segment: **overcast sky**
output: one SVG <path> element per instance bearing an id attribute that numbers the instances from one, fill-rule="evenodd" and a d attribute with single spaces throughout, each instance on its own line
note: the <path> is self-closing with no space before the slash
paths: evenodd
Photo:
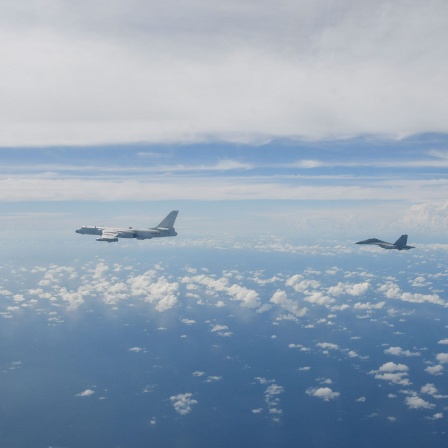
<path id="1" fill-rule="evenodd" d="M 395 238 L 402 233 L 438 240 L 446 234 L 447 204 L 448 136 L 448 2 L 440 0 L 419 1 L 285 0 L 168 0 L 97 0 L 83 1 L 29 0 L 24 2 L 0 1 L 0 99 L 0 208 L 4 234 L 37 226 L 72 230 L 82 224 L 152 225 L 172 209 L 181 209 L 179 225 L 189 230 L 207 227 L 211 233 L 283 233 L 337 237 L 341 234 Z"/>
<path id="2" fill-rule="evenodd" d="M 153 142 L 184 142 L 214 138 L 251 142 L 268 137 L 300 136 L 305 138 L 342 137 L 368 133 L 398 137 L 424 132 L 447 132 L 448 94 L 448 28 L 446 22 L 448 3 L 443 0 L 354 1 L 249 0 L 171 0 L 163 2 L 147 0 L 97 0 L 72 2 L 51 0 L 30 0 L 23 2 L 5 0 L 0 3 L 1 75 L 0 146 L 82 144 L 146 141 Z"/>

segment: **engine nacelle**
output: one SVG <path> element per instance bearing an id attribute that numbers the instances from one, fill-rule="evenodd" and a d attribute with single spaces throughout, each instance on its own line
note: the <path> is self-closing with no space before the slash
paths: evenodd
<path id="1" fill-rule="evenodd" d="M 101 238 L 96 238 L 96 241 L 114 242 L 118 242 L 118 238 L 117 237 L 113 238 L 107 238 L 99 237 Z"/>

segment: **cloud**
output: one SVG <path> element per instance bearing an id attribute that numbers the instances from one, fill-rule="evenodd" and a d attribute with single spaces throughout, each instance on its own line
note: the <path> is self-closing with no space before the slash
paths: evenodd
<path id="1" fill-rule="evenodd" d="M 427 3 L 399 0 L 389 5 L 371 1 L 360 3 L 345 0 L 329 4 L 324 0 L 314 2 L 283 0 L 273 9 L 270 2 L 203 2 L 175 0 L 168 5 L 153 1 L 136 0 L 126 5 L 118 0 L 49 4 L 42 10 L 37 0 L 31 0 L 18 7 L 8 2 L 0 6 L 1 40 L 6 43 L 4 50 L 1 95 L 6 109 L 0 116 L 0 146 L 80 144 L 139 141 L 162 142 L 206 140 L 210 135 L 242 142 L 261 142 L 272 136 L 298 135 L 313 138 L 368 134 L 401 135 L 448 130 L 443 117 L 447 115 L 446 72 L 443 57 L 448 36 L 443 18 L 448 12 L 443 0 Z M 423 74 L 420 67 L 433 67 L 430 76 Z M 314 161 L 303 161 L 303 165 L 314 166 Z"/>
<path id="2" fill-rule="evenodd" d="M 384 307 L 385 303 L 384 301 L 375 303 L 368 302 L 364 303 L 360 302 L 355 303 L 353 307 L 355 308 L 353 309 L 371 310 L 376 309 L 381 309 Z"/>
<path id="3" fill-rule="evenodd" d="M 420 356 L 420 352 L 412 352 L 408 350 L 404 350 L 400 347 L 391 347 L 385 350 L 384 349 L 384 353 L 396 356 L 412 357 L 416 356 Z"/>
<path id="4" fill-rule="evenodd" d="M 367 282 L 359 283 L 355 284 L 338 282 L 338 285 L 328 288 L 328 293 L 332 295 L 337 296 L 345 294 L 353 296 L 359 296 L 364 294 L 369 289 L 371 285 Z"/>
<path id="5" fill-rule="evenodd" d="M 404 214 L 402 218 L 402 222 L 405 226 L 409 225 L 421 231 L 431 232 L 432 231 L 439 231 L 446 224 L 448 217 L 448 202 L 424 202 L 426 203 L 415 204 L 411 206 Z"/>
<path id="6" fill-rule="evenodd" d="M 94 394 L 95 392 L 91 389 L 87 389 L 82 392 L 76 395 L 76 396 L 81 397 L 88 397 Z"/>
<path id="7" fill-rule="evenodd" d="M 233 333 L 230 331 L 226 331 L 228 330 L 228 326 L 219 324 L 214 324 L 216 325 L 213 325 L 210 331 L 210 332 L 215 333 L 223 337 L 228 337 L 232 335 Z"/>
<path id="8" fill-rule="evenodd" d="M 144 301 L 155 304 L 155 309 L 160 312 L 167 311 L 176 305 L 178 301 L 177 297 L 178 295 L 179 284 L 176 282 L 170 282 L 163 276 L 156 279 L 154 271 L 149 271 L 142 275 L 134 277 L 131 277 L 127 280 L 132 296 L 144 296 Z"/>
<path id="9" fill-rule="evenodd" d="M 277 305 L 281 308 L 291 313 L 296 317 L 303 317 L 307 312 L 307 308 L 301 308 L 297 302 L 291 299 L 289 299 L 284 291 L 278 290 L 273 295 L 270 300 L 270 302 Z"/>
<path id="10" fill-rule="evenodd" d="M 444 368 L 442 365 L 437 365 L 433 366 L 429 366 L 424 370 L 428 373 L 435 376 L 442 375 Z"/>
<path id="11" fill-rule="evenodd" d="M 198 401 L 192 398 L 193 394 L 191 393 L 186 393 L 182 394 L 175 395 L 170 397 L 170 399 L 176 412 L 181 415 L 185 415 L 189 414 L 192 410 L 192 406 L 198 403 Z"/>
<path id="12" fill-rule="evenodd" d="M 412 409 L 431 409 L 435 407 L 435 405 L 428 402 L 417 396 L 411 396 L 405 398 L 405 402 L 411 410 Z"/>
<path id="13" fill-rule="evenodd" d="M 378 290 L 384 294 L 388 299 L 396 299 L 412 303 L 431 303 L 447 307 L 447 302 L 440 298 L 439 294 L 426 294 L 403 292 L 398 285 L 390 281 L 389 281 L 379 287 Z"/>
<path id="14" fill-rule="evenodd" d="M 369 374 L 374 374 L 376 379 L 386 381 L 395 384 L 406 386 L 412 384 L 408 378 L 408 372 L 409 368 L 403 364 L 396 364 L 392 362 L 388 362 L 380 366 L 379 370 L 370 371 Z"/>
<path id="15" fill-rule="evenodd" d="M 408 371 L 409 369 L 406 365 L 402 364 L 396 364 L 392 362 L 388 362 L 380 366 L 379 370 L 382 371 L 390 372 L 397 371 Z"/>
<path id="16" fill-rule="evenodd" d="M 131 347 L 133 348 L 129 348 L 128 351 L 134 352 L 136 353 L 140 352 L 144 350 L 142 347 Z"/>
<path id="17" fill-rule="evenodd" d="M 448 398 L 448 396 L 439 394 L 437 389 L 434 384 L 430 383 L 428 383 L 421 387 L 420 391 L 422 394 L 426 394 L 431 396 L 437 399 Z"/>
<path id="18" fill-rule="evenodd" d="M 316 397 L 326 401 L 334 400 L 340 396 L 340 392 L 334 392 L 331 388 L 327 387 L 323 387 L 319 388 L 310 388 L 305 391 L 308 395 Z"/>
<path id="19" fill-rule="evenodd" d="M 316 346 L 317 346 L 324 349 L 331 349 L 335 350 L 339 349 L 339 346 L 337 344 L 325 342 L 323 343 L 317 343 Z"/>
<path id="20" fill-rule="evenodd" d="M 218 381 L 222 379 L 222 377 L 220 376 L 208 376 L 206 380 L 203 382 L 208 383 L 210 383 Z"/>
<path id="21" fill-rule="evenodd" d="M 181 282 L 191 285 L 195 283 L 205 286 L 207 291 L 211 293 L 224 293 L 231 297 L 231 300 L 239 301 L 241 307 L 248 308 L 256 308 L 260 306 L 258 292 L 235 283 L 230 285 L 228 278 L 224 277 L 217 279 L 202 274 L 191 277 L 184 277 Z M 223 307 L 220 303 L 217 307 Z"/>
<path id="22" fill-rule="evenodd" d="M 436 413 L 432 416 L 431 417 L 427 417 L 427 419 L 432 420 L 436 420 L 441 419 L 445 416 L 444 415 L 441 411 L 440 413 Z"/>
<path id="23" fill-rule="evenodd" d="M 436 356 L 437 361 L 442 364 L 448 363 L 448 353 L 438 353 Z"/>

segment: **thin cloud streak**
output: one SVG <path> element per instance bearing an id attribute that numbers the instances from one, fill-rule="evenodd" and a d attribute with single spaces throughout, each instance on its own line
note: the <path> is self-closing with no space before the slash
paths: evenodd
<path id="1" fill-rule="evenodd" d="M 258 182 L 254 179 L 234 178 L 219 179 L 207 177 L 203 179 L 180 178 L 176 179 L 160 179 L 148 182 L 128 180 L 113 181 L 109 180 L 54 179 L 22 178 L 13 178 L 0 180 L 0 200 L 7 202 L 24 201 L 60 201 L 78 200 L 115 201 L 124 200 L 128 201 L 167 200 L 275 200 L 380 200 L 423 201 L 442 201 L 447 197 L 444 193 L 448 184 L 448 180 L 434 180 L 373 182 L 366 186 L 344 186 L 338 185 L 320 186 L 298 185 L 291 183 L 273 183 L 268 180 Z"/>

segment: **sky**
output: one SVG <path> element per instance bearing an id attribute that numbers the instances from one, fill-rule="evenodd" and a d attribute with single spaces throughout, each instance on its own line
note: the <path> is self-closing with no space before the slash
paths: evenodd
<path id="1" fill-rule="evenodd" d="M 83 224 L 99 225 L 148 226 L 173 209 L 181 209 L 179 224 L 191 238 L 201 222 L 202 232 L 242 236 L 276 233 L 308 239 L 375 237 L 394 239 L 404 232 L 421 239 L 443 239 L 448 208 L 445 196 L 447 160 L 447 32 L 444 20 L 448 7 L 444 1 L 308 1 L 204 1 L 192 0 L 161 2 L 108 0 L 71 2 L 33 0 L 23 3 L 4 1 L 0 6 L 3 71 L 0 75 L 0 94 L 3 106 L 0 116 L 0 204 L 4 235 L 34 225 L 27 234 L 32 239 L 37 231 L 52 231 L 55 235 Z"/>
<path id="2" fill-rule="evenodd" d="M 210 1 L 186 0 L 169 2 L 108 0 L 65 2 L 50 0 L 33 0 L 23 3 L 6 0 L 0 5 L 3 70 L 0 85 L 2 102 L 0 146 L 13 146 L 69 144 L 74 145 L 134 142 L 181 142 L 220 138 L 230 141 L 256 142 L 275 137 L 338 138 L 369 134 L 399 137 L 428 132 L 447 132 L 447 32 L 444 19 L 448 7 L 443 0 L 423 2 L 406 0 L 386 1 L 320 0 L 312 2 L 290 0 L 272 1 Z"/>
<path id="3" fill-rule="evenodd" d="M 443 0 L 313 0 L 165 0 L 28 0 L 24 2 L 0 1 L 0 246 L 0 419 L 0 445 L 9 447 L 184 446 L 296 447 L 298 442 L 311 447 L 406 446 L 446 447 L 448 337 L 446 322 L 448 188 L 448 3 Z M 156 226 L 172 210 L 179 210 L 175 238 L 97 243 L 94 236 L 75 234 L 82 225 L 146 228 Z M 392 242 L 407 233 L 411 251 L 391 251 L 353 244 L 370 237 Z"/>

